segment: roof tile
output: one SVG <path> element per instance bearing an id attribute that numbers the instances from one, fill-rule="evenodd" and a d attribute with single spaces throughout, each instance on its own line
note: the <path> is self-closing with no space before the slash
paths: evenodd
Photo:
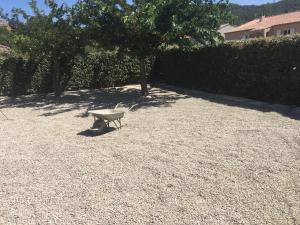
<path id="1" fill-rule="evenodd" d="M 233 29 L 229 32 L 226 33 L 230 33 L 243 31 L 252 30 L 261 30 L 265 29 L 278 25 L 288 24 L 293 23 L 300 22 L 300 11 L 295 11 L 297 12 L 293 12 L 284 14 L 277 15 L 275 16 L 265 17 L 261 19 L 258 18 L 246 23 L 239 26 Z"/>

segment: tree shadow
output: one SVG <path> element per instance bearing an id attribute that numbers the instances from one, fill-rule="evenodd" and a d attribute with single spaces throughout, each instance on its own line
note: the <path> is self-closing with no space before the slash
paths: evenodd
<path id="1" fill-rule="evenodd" d="M 76 116 L 81 117 L 86 117 L 88 116 L 87 112 L 93 109 L 105 109 L 114 108 L 117 104 L 121 102 L 123 107 L 128 108 L 136 104 L 135 110 L 150 107 L 167 107 L 174 103 L 179 99 L 188 98 L 189 96 L 163 90 L 156 88 L 151 88 L 150 93 L 151 97 L 142 97 L 138 86 L 132 85 L 123 87 L 102 89 L 98 90 L 83 90 L 66 92 L 59 98 L 55 97 L 54 94 L 39 94 L 16 97 L 4 97 L 0 98 L 0 108 L 32 108 L 35 110 L 41 110 L 45 112 L 39 116 L 52 116 L 85 108 L 86 111 Z"/>
<path id="2" fill-rule="evenodd" d="M 244 98 L 213 94 L 196 90 L 185 89 L 163 84 L 159 84 L 149 90 L 151 98 L 141 96 L 139 86 L 133 85 L 123 87 L 102 89 L 98 90 L 82 90 L 65 92 L 60 98 L 56 98 L 53 94 L 31 95 L 16 97 L 0 97 L 0 108 L 33 108 L 33 110 L 40 110 L 45 111 L 39 116 L 52 116 L 81 109 L 86 109 L 84 112 L 76 115 L 78 117 L 88 117 L 88 111 L 94 109 L 102 109 L 113 108 L 122 101 L 123 107 L 128 108 L 137 103 L 137 106 L 134 110 L 150 107 L 168 107 L 180 99 L 184 99 L 192 97 L 199 98 L 216 103 L 236 107 L 251 109 L 263 112 L 275 112 L 294 120 L 300 120 L 300 108 L 290 106 L 267 103 Z"/>
<path id="3" fill-rule="evenodd" d="M 174 91 L 178 94 L 184 95 L 196 98 L 200 98 L 208 101 L 216 103 L 230 106 L 243 108 L 250 109 L 263 112 L 265 113 L 270 112 L 275 112 L 291 119 L 300 120 L 300 107 L 284 105 L 258 101 L 250 99 L 240 97 L 226 96 L 228 95 L 213 94 L 196 90 L 185 89 L 163 84 L 155 85 L 163 90 L 170 91 Z"/>

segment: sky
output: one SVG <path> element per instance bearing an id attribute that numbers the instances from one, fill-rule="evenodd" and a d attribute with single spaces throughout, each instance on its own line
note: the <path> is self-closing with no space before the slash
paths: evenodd
<path id="1" fill-rule="evenodd" d="M 25 11 L 29 11 L 30 9 L 28 6 L 28 0 L 0 0 L 0 8 L 2 8 L 6 11 L 4 12 L 10 12 L 12 8 L 21 8 L 27 10 Z M 257 4 L 255 5 L 263 4 L 269 2 L 274 2 L 277 0 L 229 0 L 233 3 L 236 3 L 244 5 Z M 64 2 L 68 4 L 69 5 L 71 5 L 77 1 L 75 0 L 57 0 L 57 2 Z M 43 4 L 44 0 L 38 0 L 39 3 L 42 8 Z"/>

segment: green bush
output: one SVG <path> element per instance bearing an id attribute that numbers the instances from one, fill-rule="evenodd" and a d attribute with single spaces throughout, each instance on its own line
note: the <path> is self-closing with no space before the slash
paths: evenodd
<path id="1" fill-rule="evenodd" d="M 9 90 L 12 85 L 12 77 L 13 77 L 11 72 L 3 69 L 5 61 L 7 60 L 6 57 L 1 57 L 0 60 L 0 95 L 3 94 L 9 94 Z"/>
<path id="2" fill-rule="evenodd" d="M 29 60 L 14 54 L 13 52 L 7 56 L 1 58 L 0 63 L 0 94 L 8 95 L 12 95 L 16 96 L 31 93 L 37 93 L 50 91 L 52 84 L 48 82 L 47 78 L 51 77 L 50 72 L 50 68 L 48 59 L 42 58 L 37 62 L 33 60 Z"/>
<path id="3" fill-rule="evenodd" d="M 113 53 L 105 52 L 100 52 L 98 53 L 91 53 L 84 57 L 76 57 L 70 66 L 71 70 L 61 71 L 67 73 L 66 80 L 61 81 L 66 84 L 63 88 L 67 90 L 92 89 L 124 85 L 130 83 L 137 83 L 139 78 L 139 69 L 137 60 L 128 56 L 121 57 Z M 45 93 L 53 91 L 52 83 L 53 81 L 51 65 L 51 60 L 46 57 L 42 57 L 37 60 L 26 59 L 13 54 L 8 55 L 10 56 L 0 58 L 0 94 L 9 95 L 19 95 L 31 93 Z M 151 60 L 149 60 L 148 66 L 149 68 Z"/>
<path id="4" fill-rule="evenodd" d="M 177 50 L 171 50 L 164 53 L 156 60 L 152 76 L 152 80 L 190 88 L 194 88 L 216 93 L 222 93 L 256 99 L 266 101 L 289 104 L 300 104 L 300 36 L 275 39 L 262 39 L 227 43 L 214 47 L 208 47 L 188 52 Z"/>
<path id="5" fill-rule="evenodd" d="M 1 72 L 0 74 L 2 82 L 0 84 L 1 93 L 15 95 L 21 95 L 25 93 L 28 88 L 30 84 L 30 78 L 27 74 L 29 65 L 23 58 L 12 56 L 11 55 L 1 61 Z"/>
<path id="6" fill-rule="evenodd" d="M 134 83 L 138 81 L 139 71 L 137 60 L 134 59 L 127 56 L 119 57 L 112 53 L 106 53 L 104 52 L 100 53 L 89 54 L 86 58 L 77 57 L 72 68 L 72 77 L 68 85 L 68 89 L 77 90 L 75 89 L 89 88 L 91 89 L 107 87 L 118 86 L 124 85 L 128 83 Z"/>

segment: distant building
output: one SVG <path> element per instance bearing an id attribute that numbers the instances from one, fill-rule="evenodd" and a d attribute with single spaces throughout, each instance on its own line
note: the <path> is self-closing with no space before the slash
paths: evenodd
<path id="1" fill-rule="evenodd" d="M 225 33 L 229 32 L 233 29 L 235 28 L 235 27 L 229 24 L 225 24 L 221 25 L 218 31 L 225 39 Z"/>
<path id="2" fill-rule="evenodd" d="M 267 17 L 263 16 L 241 25 L 225 33 L 225 40 L 239 40 L 251 38 L 265 37 L 274 36 L 291 35 L 296 33 L 300 33 L 300 11 L 294 12 Z"/>

